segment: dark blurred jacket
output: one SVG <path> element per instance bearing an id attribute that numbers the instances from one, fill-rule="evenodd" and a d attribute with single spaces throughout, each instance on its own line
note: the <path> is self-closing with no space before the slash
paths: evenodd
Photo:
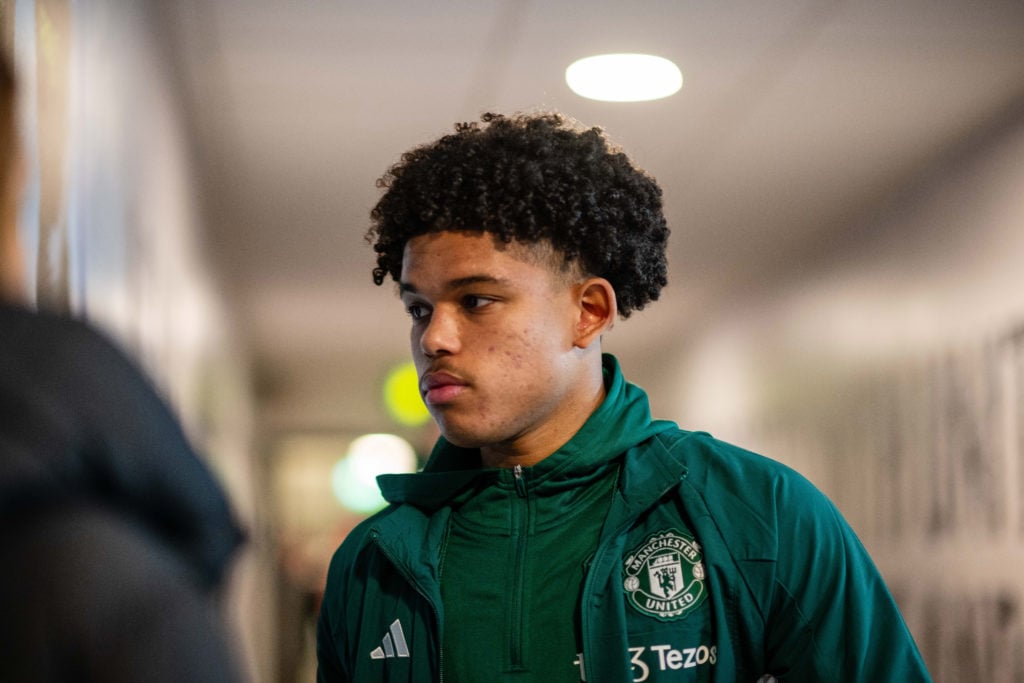
<path id="1" fill-rule="evenodd" d="M 66 318 L 0 306 L 0 681 L 238 681 L 217 607 L 217 590 L 243 537 L 220 487 L 189 445 L 176 420 L 147 379 L 114 345 L 85 325 Z"/>

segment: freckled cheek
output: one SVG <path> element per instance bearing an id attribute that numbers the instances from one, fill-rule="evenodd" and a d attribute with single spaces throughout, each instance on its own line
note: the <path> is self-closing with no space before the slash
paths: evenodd
<path id="1" fill-rule="evenodd" d="M 530 360 L 537 352 L 531 337 L 527 331 L 522 334 L 518 334 L 506 340 L 502 345 L 502 354 L 504 362 L 509 367 L 520 371 L 525 368 L 529 369 L 530 365 Z"/>
<path id="2" fill-rule="evenodd" d="M 513 349 L 506 349 L 504 353 L 505 361 L 509 367 L 517 369 L 517 370 L 522 369 L 524 359 L 522 354 Z"/>
<path id="3" fill-rule="evenodd" d="M 543 375 L 543 368 L 537 366 L 544 363 L 546 356 L 550 351 L 546 349 L 543 338 L 538 336 L 540 332 L 527 327 L 498 331 L 481 338 L 479 347 L 492 365 L 491 370 L 496 384 L 500 384 L 507 391 L 514 392 L 529 391 L 537 379 L 538 370 Z"/>

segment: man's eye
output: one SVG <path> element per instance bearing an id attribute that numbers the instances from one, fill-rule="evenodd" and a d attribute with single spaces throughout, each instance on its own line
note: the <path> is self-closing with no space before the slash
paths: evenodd
<path id="1" fill-rule="evenodd" d="M 429 312 L 426 307 L 421 304 L 411 304 L 405 308 L 409 316 L 414 320 L 419 320 L 426 316 Z"/>
<path id="2" fill-rule="evenodd" d="M 475 295 L 467 295 L 463 300 L 464 307 L 468 309 L 479 309 L 489 304 L 493 303 L 493 299 Z"/>

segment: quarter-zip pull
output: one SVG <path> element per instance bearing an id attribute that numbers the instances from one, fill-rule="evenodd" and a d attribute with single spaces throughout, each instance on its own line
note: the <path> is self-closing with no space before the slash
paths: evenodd
<path id="1" fill-rule="evenodd" d="M 529 536 L 531 524 L 531 503 L 528 493 L 526 477 L 522 465 L 516 464 L 513 468 L 513 475 L 517 499 L 511 501 L 513 532 L 513 539 L 516 545 L 516 551 L 513 579 L 513 591 L 509 601 L 511 621 L 511 628 L 509 636 L 509 658 L 508 663 L 511 671 L 521 671 L 525 661 L 525 591 Z"/>
<path id="2" fill-rule="evenodd" d="M 523 473 L 523 469 L 521 465 L 517 464 L 513 468 L 513 474 L 515 482 L 516 491 L 521 497 L 525 497 L 527 494 L 526 482 Z"/>

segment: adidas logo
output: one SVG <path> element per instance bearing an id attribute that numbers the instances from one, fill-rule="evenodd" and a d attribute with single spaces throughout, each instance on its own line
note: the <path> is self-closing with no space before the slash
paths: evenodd
<path id="1" fill-rule="evenodd" d="M 370 653 L 370 658 L 375 659 L 396 658 L 394 657 L 406 658 L 410 655 L 400 622 L 397 618 L 390 626 L 388 631 L 384 636 L 382 640 L 382 645 L 376 648 Z"/>

